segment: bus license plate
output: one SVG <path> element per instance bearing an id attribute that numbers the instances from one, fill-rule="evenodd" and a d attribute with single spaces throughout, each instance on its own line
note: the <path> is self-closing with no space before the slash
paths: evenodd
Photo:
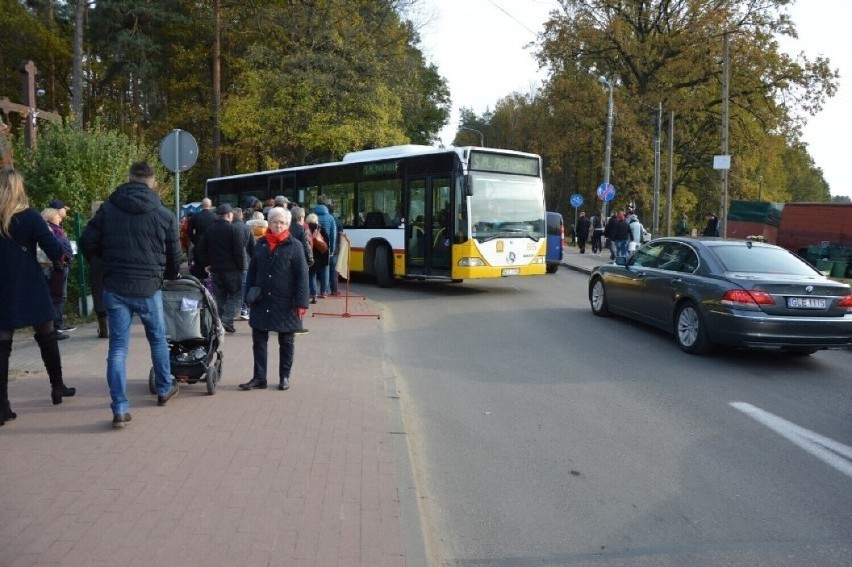
<path id="1" fill-rule="evenodd" d="M 788 297 L 787 302 L 789 308 L 798 309 L 826 309 L 826 300 L 822 298 L 794 297 Z"/>
<path id="2" fill-rule="evenodd" d="M 520 269 L 518 268 L 506 268 L 502 269 L 502 276 L 506 276 L 519 275 L 520 273 Z"/>

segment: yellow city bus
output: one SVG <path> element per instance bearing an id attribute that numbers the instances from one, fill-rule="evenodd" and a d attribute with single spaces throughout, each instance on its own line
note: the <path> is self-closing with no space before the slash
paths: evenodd
<path id="1" fill-rule="evenodd" d="M 347 153 L 342 161 L 208 179 L 205 193 L 214 203 L 245 207 L 250 197 L 264 200 L 281 194 L 311 212 L 319 196 L 325 194 L 350 241 L 350 272 L 371 274 L 382 287 L 392 286 L 396 278 L 452 281 L 545 274 L 546 235 L 545 204 L 540 156 L 509 150 L 473 147 L 436 148 L 427 146 L 406 145 Z"/>

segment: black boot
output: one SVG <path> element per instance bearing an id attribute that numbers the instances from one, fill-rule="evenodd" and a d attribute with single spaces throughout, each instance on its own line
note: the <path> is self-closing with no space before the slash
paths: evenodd
<path id="1" fill-rule="evenodd" d="M 56 330 L 44 335 L 35 334 L 34 338 L 40 346 L 41 356 L 48 374 L 51 386 L 51 400 L 54 405 L 62 403 L 62 398 L 74 396 L 76 392 L 75 388 L 66 387 L 63 382 L 60 351 L 58 347 Z"/>
<path id="2" fill-rule="evenodd" d="M 18 417 L 10 410 L 8 398 L 8 384 L 9 362 L 12 344 L 12 340 L 2 340 L 0 343 L 0 426 L 2 426 L 6 420 L 10 420 Z"/>

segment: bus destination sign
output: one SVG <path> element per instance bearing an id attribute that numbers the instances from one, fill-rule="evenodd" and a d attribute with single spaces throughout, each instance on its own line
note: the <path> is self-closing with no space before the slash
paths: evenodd
<path id="1" fill-rule="evenodd" d="M 396 175 L 398 168 L 398 161 L 393 161 L 387 162 L 372 163 L 364 165 L 362 173 L 366 177 L 384 175 Z"/>
<path id="2" fill-rule="evenodd" d="M 470 158 L 470 169 L 474 170 L 504 173 L 539 176 L 539 159 L 536 157 L 531 157 L 508 155 L 502 155 L 472 151 Z"/>

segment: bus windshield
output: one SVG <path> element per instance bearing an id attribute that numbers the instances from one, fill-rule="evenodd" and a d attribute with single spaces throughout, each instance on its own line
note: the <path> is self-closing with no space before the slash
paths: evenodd
<path id="1" fill-rule="evenodd" d="M 472 172 L 471 223 L 472 236 L 480 241 L 517 236 L 527 237 L 537 240 L 545 236 L 545 216 L 542 181 L 538 178 L 506 174 Z"/>

